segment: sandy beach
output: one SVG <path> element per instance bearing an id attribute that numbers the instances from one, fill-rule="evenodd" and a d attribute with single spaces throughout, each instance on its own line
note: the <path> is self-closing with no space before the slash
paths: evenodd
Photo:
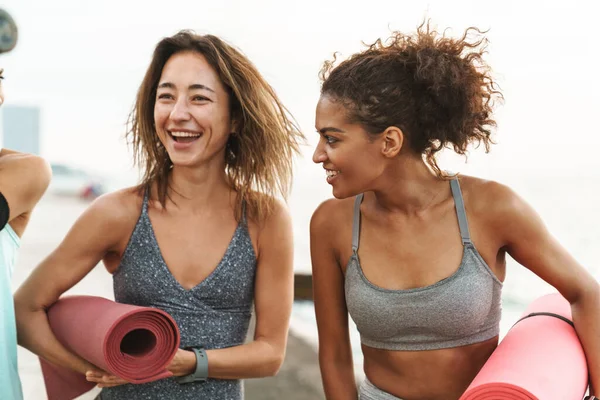
<path id="1" fill-rule="evenodd" d="M 34 267 L 58 245 L 78 216 L 85 210 L 89 203 L 75 198 L 46 194 L 36 209 L 23 238 L 18 261 L 13 279 L 13 285 L 15 289 L 28 275 Z M 246 380 L 245 385 L 246 400 L 273 400 L 277 399 L 296 400 L 316 400 L 323 399 L 317 356 L 313 346 L 290 333 L 285 361 L 278 375 L 272 378 Z M 24 348 L 19 348 L 19 368 L 25 400 L 42 400 L 47 398 L 38 358 Z M 112 278 L 100 263 L 93 271 L 67 293 L 72 294 L 84 294 L 101 296 L 113 299 Z M 94 390 L 81 396 L 80 400 L 92 400 L 98 391 Z"/>

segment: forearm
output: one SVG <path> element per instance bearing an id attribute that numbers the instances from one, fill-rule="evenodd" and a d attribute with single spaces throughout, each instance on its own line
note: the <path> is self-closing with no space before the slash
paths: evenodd
<path id="1" fill-rule="evenodd" d="M 326 400 L 356 400 L 358 395 L 352 362 L 336 363 L 320 361 L 320 366 L 325 394 Z"/>
<path id="2" fill-rule="evenodd" d="M 600 388 L 600 295 L 600 291 L 597 287 L 583 295 L 575 302 L 571 304 L 574 325 L 586 355 L 589 370 L 590 380 L 591 392 L 597 395 Z"/>
<path id="3" fill-rule="evenodd" d="M 69 351 L 60 343 L 52 331 L 49 324 L 46 312 L 44 310 L 32 311 L 25 311 L 22 306 L 15 304 L 18 342 L 22 346 L 53 364 L 68 368 L 84 374 L 93 367 L 93 365 Z"/>
<path id="4" fill-rule="evenodd" d="M 271 376 L 275 375 L 279 369 L 283 361 L 285 351 L 264 341 L 257 340 L 243 345 L 220 349 L 207 350 L 208 368 L 209 378 L 224 379 L 238 379 L 257 378 Z M 179 365 L 174 365 L 171 371 L 174 375 L 178 376 L 190 374 L 195 371 L 196 363 L 195 353 L 188 351 Z"/>

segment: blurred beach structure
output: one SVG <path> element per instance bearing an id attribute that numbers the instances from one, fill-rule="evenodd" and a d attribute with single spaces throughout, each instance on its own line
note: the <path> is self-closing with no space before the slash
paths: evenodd
<path id="1" fill-rule="evenodd" d="M 82 169 L 73 167 L 65 164 L 51 163 L 52 175 L 52 179 L 48 190 L 49 194 L 67 197 L 78 197 L 87 200 L 92 200 L 105 193 L 105 179 L 98 176 L 94 176 Z"/>

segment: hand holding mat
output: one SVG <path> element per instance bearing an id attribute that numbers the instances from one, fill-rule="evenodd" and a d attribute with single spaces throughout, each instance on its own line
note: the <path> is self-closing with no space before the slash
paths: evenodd
<path id="1" fill-rule="evenodd" d="M 57 301 L 47 312 L 50 326 L 59 341 L 69 350 L 107 372 L 133 383 L 145 383 L 168 377 L 173 375 L 165 369 L 174 357 L 179 345 L 179 332 L 175 321 L 166 312 L 153 308 L 135 306 L 117 303 L 100 297 L 86 296 L 68 296 Z M 70 400 L 92 389 L 96 384 L 87 381 L 85 376 L 77 372 L 61 367 L 56 366 L 40 359 L 49 400 Z"/>
<path id="2" fill-rule="evenodd" d="M 588 384 L 588 371 L 585 355 L 572 323 L 571 307 L 567 300 L 558 293 L 544 296 L 532 302 L 519 321 L 512 327 L 459 400 L 582 400 Z"/>

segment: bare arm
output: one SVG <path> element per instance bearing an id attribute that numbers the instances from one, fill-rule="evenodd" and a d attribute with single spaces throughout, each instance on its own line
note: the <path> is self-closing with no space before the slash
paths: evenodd
<path id="1" fill-rule="evenodd" d="M 96 369 L 91 364 L 67 350 L 56 338 L 49 326 L 46 311 L 63 293 L 82 279 L 88 272 L 94 268 L 104 255 L 115 247 L 131 223 L 118 197 L 123 195 L 114 193 L 99 198 L 80 216 L 57 249 L 42 261 L 15 293 L 15 309 L 19 344 L 52 363 L 73 369 L 83 374 L 90 369 Z"/>
<path id="2" fill-rule="evenodd" d="M 9 216 L 8 220 L 17 235 L 22 235 L 28 221 L 29 215 L 48 187 L 51 177 L 51 171 L 47 162 L 40 157 L 29 154 L 21 153 L 6 149 L 0 150 L 0 191 L 4 196 L 9 206 Z"/>
<path id="3" fill-rule="evenodd" d="M 322 204 L 313 214 L 310 227 L 314 302 L 319 336 L 319 360 L 325 393 L 327 399 L 356 400 L 358 395 L 355 381 L 348 325 L 348 314 L 345 301 L 344 286 L 344 276 L 330 239 L 336 237 L 331 217 L 331 206 L 335 204 L 329 201 Z"/>
<path id="4" fill-rule="evenodd" d="M 583 346 L 587 359 L 592 387 L 600 389 L 600 288 L 597 282 L 556 240 L 548 231 L 535 211 L 523 200 L 507 188 L 498 185 L 496 197 L 499 204 L 503 204 L 500 211 L 497 215 L 497 227 L 504 237 L 505 247 L 508 253 L 518 262 L 533 272 L 545 281 L 556 288 L 571 304 L 573 320 L 576 330 Z"/>

